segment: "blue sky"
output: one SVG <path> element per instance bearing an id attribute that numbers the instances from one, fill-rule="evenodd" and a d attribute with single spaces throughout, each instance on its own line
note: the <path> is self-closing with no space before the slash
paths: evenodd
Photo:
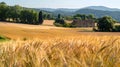
<path id="1" fill-rule="evenodd" d="M 1 3 L 3 1 L 10 5 L 14 5 L 17 4 L 25 7 L 38 8 L 81 8 L 89 6 L 105 6 L 113 8 L 120 8 L 120 0 L 0 0 Z"/>

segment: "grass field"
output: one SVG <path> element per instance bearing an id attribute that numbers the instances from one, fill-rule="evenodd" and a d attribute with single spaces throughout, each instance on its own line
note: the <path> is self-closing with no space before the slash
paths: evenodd
<path id="1" fill-rule="evenodd" d="M 56 27 L 52 25 L 53 21 L 51 20 L 52 21 L 45 20 L 44 24 L 42 25 L 35 25 L 19 24 L 3 22 L 0 22 L 0 35 L 6 36 L 6 37 L 11 39 L 11 41 L 0 43 L 0 67 L 120 67 L 120 34 L 118 31 L 117 33 L 113 32 L 94 32 L 93 33 L 92 28 L 68 28 Z"/>

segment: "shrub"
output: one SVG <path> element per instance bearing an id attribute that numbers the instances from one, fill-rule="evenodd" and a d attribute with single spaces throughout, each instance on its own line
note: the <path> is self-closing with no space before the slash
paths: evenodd
<path id="1" fill-rule="evenodd" d="M 72 23 L 67 23 L 65 22 L 64 24 L 56 23 L 54 23 L 55 26 L 60 27 L 69 27 L 71 28 L 76 27 L 71 24 Z"/>
<path id="2" fill-rule="evenodd" d="M 55 18 L 55 23 L 58 23 L 63 25 L 64 23 L 65 25 L 65 21 L 62 19 L 57 18 L 56 20 Z"/>
<path id="3" fill-rule="evenodd" d="M 76 27 L 70 23 L 66 23 L 63 18 L 62 18 L 60 14 L 58 14 L 58 16 L 55 20 L 54 25 L 60 27 L 71 27 L 69 28 Z"/>
<path id="4" fill-rule="evenodd" d="M 66 23 L 63 18 L 62 18 L 60 14 L 58 14 L 58 16 L 55 20 L 54 25 L 57 26 L 62 27 L 66 25 Z"/>
<path id="5" fill-rule="evenodd" d="M 77 26 L 70 24 L 72 23 L 66 23 L 62 26 L 64 27 L 75 28 Z"/>
<path id="6" fill-rule="evenodd" d="M 93 31 L 97 32 L 98 30 L 94 27 L 93 26 Z"/>
<path id="7" fill-rule="evenodd" d="M 63 25 L 59 23 L 54 23 L 55 26 L 59 27 L 63 27 Z"/>
<path id="8" fill-rule="evenodd" d="M 97 26 L 99 31 L 113 31 L 115 22 L 116 22 L 112 17 L 108 16 L 104 16 L 104 17 L 98 19 L 98 21 Z"/>
<path id="9" fill-rule="evenodd" d="M 115 32 L 120 32 L 120 25 L 116 25 L 114 31 Z"/>

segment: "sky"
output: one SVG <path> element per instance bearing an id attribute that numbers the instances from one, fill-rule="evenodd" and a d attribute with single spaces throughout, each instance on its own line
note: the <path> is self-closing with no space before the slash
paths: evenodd
<path id="1" fill-rule="evenodd" d="M 19 5 L 24 7 L 37 8 L 81 8 L 91 6 L 104 6 L 112 8 L 120 8 L 120 0 L 0 0 L 0 2 L 5 2 L 9 5 L 13 6 L 14 5 Z"/>

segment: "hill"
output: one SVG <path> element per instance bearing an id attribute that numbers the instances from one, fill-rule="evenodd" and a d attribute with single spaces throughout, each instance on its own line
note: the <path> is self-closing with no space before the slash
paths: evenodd
<path id="1" fill-rule="evenodd" d="M 111 8 L 103 6 L 90 6 L 88 7 L 83 8 L 86 9 L 92 9 L 97 10 L 110 11 L 120 11 L 120 9 L 116 8 Z"/>
<path id="2" fill-rule="evenodd" d="M 120 9 L 115 8 L 111 8 L 102 6 L 90 6 L 88 7 L 87 7 L 79 9 L 75 9 L 61 8 L 57 9 L 47 8 L 43 8 L 45 9 L 41 8 L 39 10 L 49 11 L 50 12 L 55 16 L 58 16 L 56 15 L 61 14 L 65 16 L 71 16 L 79 13 L 80 14 L 93 14 L 97 17 L 99 18 L 100 17 L 107 15 L 111 16 L 118 21 L 120 21 L 119 17 L 120 19 Z"/>
<path id="3" fill-rule="evenodd" d="M 59 9 L 51 8 L 33 8 L 39 10 L 40 12 L 40 10 L 52 12 L 58 11 L 61 10 L 59 11 L 70 12 L 74 12 L 78 10 L 79 9 L 75 9 L 63 8 L 57 8 Z"/>
<path id="4" fill-rule="evenodd" d="M 120 19 L 120 12 L 118 11 L 104 11 L 100 10 L 88 9 L 81 9 L 77 11 L 73 14 L 80 14 L 78 13 L 83 14 L 94 14 L 97 18 L 108 15 L 109 16 L 111 16 L 115 19 L 119 21 L 120 21 L 119 17 Z"/>

